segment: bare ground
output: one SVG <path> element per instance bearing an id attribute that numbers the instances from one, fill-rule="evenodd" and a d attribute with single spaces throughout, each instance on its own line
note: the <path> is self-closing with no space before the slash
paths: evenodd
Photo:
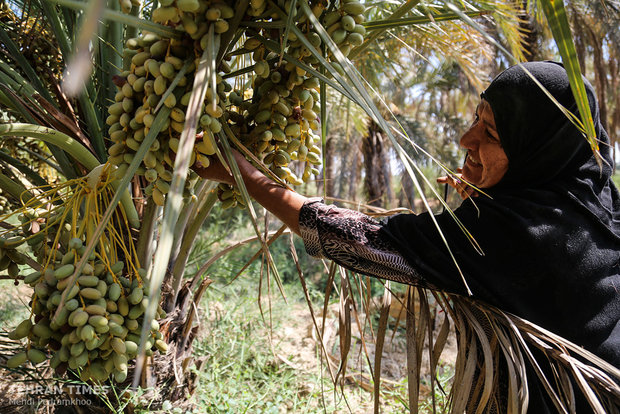
<path id="1" fill-rule="evenodd" d="M 320 342 L 309 310 L 304 304 L 291 305 L 288 311 L 287 322 L 283 323 L 281 328 L 272 330 L 273 352 L 277 359 L 297 370 L 330 376 L 325 361 L 321 362 Z M 374 362 L 375 350 L 373 335 L 367 326 L 364 330 L 365 345 L 362 344 L 360 331 L 354 323 L 351 335 L 351 347 L 348 354 L 344 385 L 344 392 L 340 395 L 330 392 L 324 393 L 327 405 L 345 395 L 349 405 L 341 403 L 342 409 L 334 412 L 341 413 L 373 413 L 372 390 L 372 380 L 368 374 L 367 359 Z M 395 332 L 391 329 L 387 330 L 381 365 L 381 373 L 382 389 L 386 390 L 399 389 L 403 391 L 407 387 L 403 384 L 407 374 L 406 351 L 406 343 L 402 326 Z M 340 360 L 338 308 L 336 303 L 330 307 L 327 313 L 323 338 L 332 363 L 332 373 L 337 372 Z M 456 342 L 451 334 L 440 359 L 439 366 L 453 366 L 456 355 Z M 404 412 L 403 405 L 396 409 L 389 392 L 382 396 L 382 412 Z M 424 353 L 422 365 L 422 378 L 429 378 L 429 369 L 428 354 Z M 310 394 L 316 392 L 312 384 L 302 384 L 299 392 Z M 427 398 L 431 388 L 423 385 L 421 391 L 421 399 Z M 323 323 L 322 319 L 316 319 L 319 326 Z M 359 319 L 363 320 L 365 315 L 360 315 Z"/>

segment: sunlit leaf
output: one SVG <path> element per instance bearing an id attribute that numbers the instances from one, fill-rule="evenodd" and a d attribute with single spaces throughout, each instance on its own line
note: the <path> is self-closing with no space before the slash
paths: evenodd
<path id="1" fill-rule="evenodd" d="M 593 120 L 581 73 L 581 70 L 564 5 L 563 0 L 539 0 L 548 21 L 568 76 L 573 94 L 577 103 L 582 124 L 586 134 L 586 137 L 593 151 L 600 166 L 602 162 L 599 151 L 599 147 L 597 139 Z"/>

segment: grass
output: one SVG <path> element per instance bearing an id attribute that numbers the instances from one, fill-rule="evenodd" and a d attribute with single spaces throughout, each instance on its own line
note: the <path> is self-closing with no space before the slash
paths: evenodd
<path id="1" fill-rule="evenodd" d="M 13 281 L 9 280 L 0 280 L 0 331 L 10 331 L 23 320 L 29 316 L 29 309 L 27 305 L 28 298 L 32 292 L 32 289 L 21 284 L 19 288 L 15 286 Z"/>
<path id="2" fill-rule="evenodd" d="M 306 326 L 298 326 L 291 330 L 290 312 L 303 313 L 305 305 L 302 301 L 301 285 L 288 282 L 285 287 L 289 305 L 277 294 L 272 295 L 272 312 L 268 311 L 267 295 L 262 296 L 263 315 L 258 304 L 258 284 L 253 280 L 257 274 L 250 271 L 242 278 L 229 285 L 225 285 L 225 280 L 217 281 L 210 287 L 203 303 L 205 313 L 202 318 L 204 328 L 203 335 L 194 344 L 195 358 L 206 357 L 206 362 L 198 373 L 199 384 L 194 397 L 200 413 L 241 413 L 322 412 L 320 387 L 333 388 L 324 377 L 322 380 L 318 371 L 301 371 L 290 366 L 282 360 L 290 361 L 290 343 L 304 339 L 298 337 L 307 334 Z M 313 345 L 308 345 L 310 355 L 315 357 L 316 350 Z M 286 338 L 292 333 L 296 338 Z M 331 405 L 330 410 L 337 408 Z"/>
<path id="3" fill-rule="evenodd" d="M 206 367 L 199 372 L 199 384 L 196 396 L 197 404 L 204 409 L 199 412 L 212 413 L 242 413 L 246 412 L 279 413 L 282 407 L 299 412 L 309 412 L 301 407 L 307 406 L 311 399 L 302 395 L 304 381 L 300 381 L 298 372 L 277 359 L 270 351 L 269 333 L 263 322 L 256 302 L 247 297 L 241 297 L 235 302 L 226 302 L 232 306 L 212 312 L 205 338 L 195 344 L 195 355 L 207 357 Z M 272 314 L 274 324 L 271 329 L 280 329 L 282 322 L 282 308 L 278 307 Z"/>
<path id="4" fill-rule="evenodd" d="M 342 395 L 340 388 L 335 388 L 319 358 L 319 350 L 311 337 L 313 327 L 297 271 L 290 254 L 288 236 L 283 236 L 270 249 L 278 266 L 288 303 L 284 302 L 272 280 L 271 295 L 267 294 L 265 279 L 260 296 L 263 314 L 258 304 L 261 267 L 259 259 L 233 282 L 233 277 L 259 247 L 257 243 L 239 248 L 218 261 L 207 273 L 214 282 L 207 290 L 201 306 L 203 312 L 200 317 L 202 332 L 194 343 L 194 357 L 205 361 L 197 372 L 198 382 L 193 398 L 197 413 L 349 413 L 372 413 L 372 394 L 349 380 Z M 253 235 L 242 215 L 233 211 L 222 215 L 214 214 L 205 225 L 208 229 L 197 243 L 189 263 L 195 268 L 233 240 L 241 240 Z M 319 313 L 323 305 L 326 276 L 320 262 L 309 257 L 305 252 L 300 238 L 294 239 L 315 312 Z M 381 405 L 383 413 L 401 413 L 408 410 L 407 381 L 404 376 L 384 383 Z M 355 338 L 349 358 L 355 358 L 355 369 L 369 374 L 364 357 L 358 358 Z M 441 371 L 439 380 L 446 390 L 453 373 L 452 366 Z M 433 412 L 430 395 L 420 405 L 420 412 Z M 394 342 L 404 342 L 404 331 L 402 322 Z M 445 396 L 436 390 L 438 408 L 445 404 Z M 373 294 L 382 293 L 381 285 L 376 280 L 373 284 Z M 404 355 L 394 354 L 398 364 L 407 365 Z M 336 338 L 333 352 L 338 353 Z M 393 286 L 395 291 L 400 291 L 400 286 Z"/>
<path id="5" fill-rule="evenodd" d="M 312 324 L 299 281 L 288 281 L 284 286 L 288 304 L 276 293 L 272 295 L 272 312 L 268 314 L 266 293 L 262 296 L 263 316 L 258 305 L 257 273 L 249 272 L 228 286 L 225 280 L 217 280 L 209 288 L 202 304 L 204 314 L 200 316 L 203 332 L 194 343 L 194 357 L 206 359 L 198 373 L 198 385 L 193 397 L 197 413 L 368 413 L 372 412 L 372 394 L 348 380 L 343 393 L 333 385 L 319 359 L 319 351 L 311 337 Z M 381 405 L 383 413 L 401 413 L 407 410 L 407 382 L 405 377 L 384 382 Z M 453 373 L 452 367 L 445 367 L 439 379 L 446 390 Z M 312 286 L 315 312 L 322 308 L 321 293 Z M 433 413 L 430 396 L 420 404 L 420 413 Z M 438 409 L 445 404 L 445 396 L 436 390 Z M 405 340 L 402 326 L 396 336 L 396 342 Z M 357 366 L 363 371 L 368 372 L 363 358 Z M 350 358 L 357 358 L 351 350 Z M 407 363 L 402 357 L 402 365 Z"/>

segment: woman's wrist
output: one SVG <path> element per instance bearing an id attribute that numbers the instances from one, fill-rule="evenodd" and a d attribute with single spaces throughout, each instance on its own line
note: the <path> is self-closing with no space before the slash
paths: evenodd
<path id="1" fill-rule="evenodd" d="M 283 186 L 266 176 L 237 151 L 233 151 L 234 158 L 249 195 L 288 226 L 294 233 L 299 234 L 299 213 L 307 198 Z M 194 166 L 195 171 L 203 178 L 214 180 L 232 185 L 236 185 L 234 178 L 230 171 L 230 168 L 225 168 L 218 160 L 214 160 L 213 164 L 207 168 L 203 168 L 199 166 Z"/>

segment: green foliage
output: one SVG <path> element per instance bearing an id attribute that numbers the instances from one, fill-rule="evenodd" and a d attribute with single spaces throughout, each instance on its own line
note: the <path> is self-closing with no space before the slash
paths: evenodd
<path id="1" fill-rule="evenodd" d="M 10 280 L 0 280 L 0 330 L 7 331 L 12 329 L 22 320 L 28 316 L 29 311 L 18 295 L 15 295 L 14 288 L 14 282 Z"/>
<path id="2" fill-rule="evenodd" d="M 573 121 L 577 127 L 585 133 L 593 151 L 598 152 L 599 148 L 596 138 L 596 133 L 582 78 L 582 73 L 577 56 L 577 52 L 572 38 L 572 34 L 564 5 L 562 0 L 557 0 L 553 1 L 542 1 L 541 5 L 546 16 L 561 56 L 569 78 L 572 92 L 575 96 L 581 119 L 581 122 Z M 599 157 L 598 161 L 601 162 Z"/>

